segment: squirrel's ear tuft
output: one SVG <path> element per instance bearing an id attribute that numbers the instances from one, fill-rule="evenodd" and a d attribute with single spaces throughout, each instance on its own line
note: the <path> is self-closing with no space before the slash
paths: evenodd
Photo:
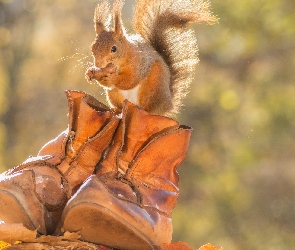
<path id="1" fill-rule="evenodd" d="M 97 5 L 95 9 L 94 16 L 94 25 L 96 34 L 100 34 L 102 31 L 110 29 L 109 28 L 109 27 L 111 20 L 111 16 L 109 3 L 107 1 L 103 1 L 103 2 Z"/>
<path id="2" fill-rule="evenodd" d="M 124 3 L 124 1 L 122 0 L 116 0 L 113 6 L 113 16 L 114 26 L 114 30 L 117 36 L 119 36 L 123 35 L 123 25 L 121 16 L 122 10 Z"/>

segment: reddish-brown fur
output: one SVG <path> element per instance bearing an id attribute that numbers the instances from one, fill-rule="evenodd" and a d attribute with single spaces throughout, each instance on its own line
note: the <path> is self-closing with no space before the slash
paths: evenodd
<path id="1" fill-rule="evenodd" d="M 185 95 L 192 77 L 193 69 L 197 62 L 197 45 L 191 31 L 184 29 L 189 22 L 215 21 L 208 10 L 208 4 L 202 0 L 138 0 L 135 11 L 134 28 L 139 35 L 130 38 L 126 33 L 121 20 L 121 10 L 123 6 L 123 0 L 116 0 L 113 7 L 113 15 L 114 29 L 108 29 L 111 15 L 108 2 L 104 1 L 96 7 L 94 18 L 96 37 L 92 45 L 92 51 L 94 58 L 94 66 L 88 69 L 86 73 L 87 80 L 95 79 L 105 88 L 110 105 L 120 113 L 124 99 L 128 99 L 152 114 L 167 115 L 177 113 L 181 104 L 181 100 Z"/>

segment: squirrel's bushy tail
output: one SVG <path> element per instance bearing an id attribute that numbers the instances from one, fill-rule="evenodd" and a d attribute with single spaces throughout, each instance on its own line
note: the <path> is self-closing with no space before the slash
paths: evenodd
<path id="1" fill-rule="evenodd" d="M 189 85 L 192 80 L 193 72 L 198 61 L 197 52 L 198 52 L 196 40 L 193 30 L 186 28 L 187 24 L 201 22 L 214 23 L 217 19 L 209 12 L 209 3 L 202 0 L 137 0 L 133 24 L 135 32 L 140 34 L 145 40 L 149 42 L 152 46 L 163 58 L 170 70 L 171 74 L 171 90 L 173 97 L 173 102 L 175 106 L 171 113 L 177 113 L 181 105 L 182 98 L 187 94 Z"/>

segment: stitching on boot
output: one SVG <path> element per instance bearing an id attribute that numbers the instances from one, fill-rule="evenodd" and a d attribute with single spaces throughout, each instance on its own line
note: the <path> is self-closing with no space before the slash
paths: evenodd
<path id="1" fill-rule="evenodd" d="M 31 170 L 28 168 L 39 166 L 47 166 L 51 168 L 55 168 L 55 165 L 54 165 L 45 161 L 54 157 L 50 156 L 47 156 L 49 157 L 44 157 L 33 162 L 27 162 L 23 163 L 12 169 L 11 170 L 9 173 L 9 174 L 13 174 L 19 171 L 29 169 L 27 170 Z"/>
<path id="2" fill-rule="evenodd" d="M 139 190 L 139 187 L 134 184 L 131 180 L 129 180 L 123 176 L 118 179 L 118 180 L 130 186 L 130 187 L 133 191 L 135 194 L 137 198 L 137 205 L 142 206 L 142 196 Z"/>
<path id="3" fill-rule="evenodd" d="M 135 193 L 137 198 L 137 202 L 130 201 L 130 200 L 118 195 L 119 194 L 115 193 L 111 190 L 110 190 L 106 184 L 107 183 L 109 178 L 109 174 L 107 174 L 104 176 L 99 177 L 100 181 L 104 187 L 108 190 L 108 192 L 118 199 L 120 200 L 134 204 L 140 207 L 145 209 L 149 209 L 155 211 L 161 215 L 170 218 L 172 218 L 172 212 L 170 213 L 166 213 L 156 208 L 142 204 L 142 196 L 138 188 L 140 188 L 139 187 L 135 185 L 129 180 L 125 178 L 119 177 L 120 178 L 115 178 L 115 180 L 120 181 L 130 186 Z"/>
<path id="4" fill-rule="evenodd" d="M 108 173 L 106 174 L 104 175 L 106 176 L 103 176 L 99 177 L 99 179 L 102 184 L 106 189 L 111 194 L 115 197 L 121 200 L 126 201 L 132 203 L 141 207 L 141 204 L 138 202 L 139 198 L 138 198 L 140 194 L 135 192 L 137 198 L 137 202 L 134 202 L 127 199 L 121 196 L 118 196 L 118 194 L 113 192 L 114 191 L 110 190 L 106 184 L 107 183 L 109 178 L 110 178 Z M 126 182 L 125 182 L 121 180 L 119 180 L 131 187 L 131 188 L 134 192 L 133 188 L 127 183 L 130 183 L 127 179 Z M 118 178 L 115 178 L 113 179 L 119 181 Z M 111 173 L 110 174 L 111 176 Z M 140 199 L 141 201 L 141 198 Z"/>
<path id="5" fill-rule="evenodd" d="M 68 182 L 61 172 L 53 165 L 47 162 L 43 162 L 45 161 L 41 162 L 34 162 L 26 164 L 25 163 L 23 167 L 20 171 L 26 170 L 31 171 L 33 180 L 33 190 L 37 198 L 41 204 L 45 206 L 48 210 L 49 211 L 55 211 L 59 209 L 63 206 L 64 206 L 68 199 L 69 195 L 69 186 Z M 34 170 L 30 169 L 23 169 L 26 167 L 35 167 L 38 166 L 47 166 L 58 172 L 61 176 L 61 185 L 66 188 L 63 191 L 61 201 L 58 205 L 53 206 L 47 203 L 42 201 L 42 199 L 38 193 L 36 191 L 36 179 L 35 175 Z M 22 187 L 17 183 L 14 182 L 14 184 L 20 188 Z M 66 201 L 63 200 L 67 199 L 66 200 Z"/>

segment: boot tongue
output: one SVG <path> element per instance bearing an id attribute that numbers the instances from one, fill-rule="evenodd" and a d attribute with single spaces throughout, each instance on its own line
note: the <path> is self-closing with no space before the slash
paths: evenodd
<path id="1" fill-rule="evenodd" d="M 88 141 L 88 139 L 93 137 L 101 131 L 101 130 L 110 119 L 113 115 L 107 107 L 96 100 L 96 99 L 89 95 L 79 96 L 76 98 L 72 98 L 72 106 L 70 105 L 70 122 L 70 135 L 69 139 L 73 142 L 69 143 L 67 153 L 69 157 L 74 156 L 84 143 Z"/>
<path id="2" fill-rule="evenodd" d="M 70 131 L 77 131 L 78 127 L 79 127 L 78 122 L 80 116 L 81 118 L 81 112 L 85 111 L 85 106 L 87 106 L 86 109 L 90 113 L 95 111 L 106 112 L 110 110 L 108 107 L 98 101 L 93 97 L 90 95 L 86 93 L 81 91 L 67 90 L 65 92 L 67 96 L 68 100 L 69 112 L 69 119 Z M 82 110 L 81 109 L 81 105 L 83 105 Z"/>
<path id="3" fill-rule="evenodd" d="M 70 126 L 69 130 L 76 131 L 77 126 L 76 121 L 78 116 L 81 100 L 83 97 L 87 95 L 85 92 L 69 90 L 66 90 L 65 92 L 67 96 L 69 109 L 69 126 Z"/>
<path id="4" fill-rule="evenodd" d="M 155 115 L 151 115 L 147 112 L 139 108 L 135 105 L 125 100 L 125 104 L 123 116 L 123 141 L 120 153 L 119 154 L 119 166 L 125 173 L 130 163 L 135 157 L 141 149 L 160 133 L 166 130 L 169 130 L 174 127 L 178 127 L 179 123 L 176 121 L 167 117 Z"/>
<path id="5" fill-rule="evenodd" d="M 77 126 L 75 136 L 77 140 L 83 140 L 84 142 L 90 137 L 92 137 L 100 131 L 104 126 L 103 126 L 111 117 L 111 113 L 107 110 L 101 109 L 103 110 L 95 109 L 92 105 L 91 107 L 87 101 L 88 98 L 83 98 L 81 102 L 80 107 L 79 113 L 77 119 Z"/>

